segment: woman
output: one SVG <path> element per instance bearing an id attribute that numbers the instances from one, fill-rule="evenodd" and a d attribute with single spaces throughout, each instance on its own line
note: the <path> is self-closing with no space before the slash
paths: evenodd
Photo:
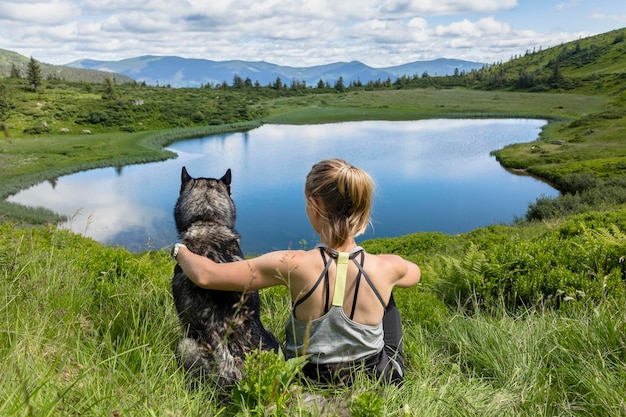
<path id="1" fill-rule="evenodd" d="M 366 172 L 340 159 L 331 159 L 316 163 L 307 176 L 305 187 L 306 213 L 313 228 L 320 236 L 320 243 L 315 249 L 275 251 L 251 259 L 229 263 L 217 263 L 192 253 L 183 245 L 177 244 L 173 253 L 186 275 L 198 286 L 217 290 L 250 291 L 283 284 L 289 288 L 293 309 L 286 326 L 286 356 L 310 355 L 303 371 L 310 378 L 324 383 L 349 382 L 354 369 L 363 368 L 376 377 L 389 382 L 401 382 L 404 372 L 401 341 L 402 335 L 400 316 L 392 295 L 393 287 L 411 287 L 419 281 L 421 273 L 418 266 L 395 255 L 370 255 L 356 244 L 355 237 L 363 233 L 369 224 L 374 186 L 372 179 Z"/>

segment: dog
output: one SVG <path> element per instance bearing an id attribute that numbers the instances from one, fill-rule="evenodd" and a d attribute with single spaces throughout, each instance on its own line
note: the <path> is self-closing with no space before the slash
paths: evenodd
<path id="1" fill-rule="evenodd" d="M 177 263 L 174 271 L 172 290 L 176 310 L 186 336 L 179 341 L 176 351 L 184 369 L 200 381 L 212 381 L 217 388 L 227 389 L 243 378 L 243 362 L 246 354 L 254 349 L 279 350 L 276 337 L 263 326 L 260 316 L 260 298 L 257 291 L 245 293 L 202 289 L 189 280 Z M 231 172 L 230 168 L 220 179 L 191 177 L 183 166 L 181 176 L 181 188 L 174 210 L 174 218 L 179 237 L 192 252 L 209 258 L 216 262 L 242 261 L 243 255 L 240 245 L 240 235 L 235 231 L 236 209 L 231 196 Z"/>

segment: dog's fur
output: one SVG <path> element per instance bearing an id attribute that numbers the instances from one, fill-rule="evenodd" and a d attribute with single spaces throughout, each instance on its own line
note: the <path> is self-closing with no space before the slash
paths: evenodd
<path id="1" fill-rule="evenodd" d="M 242 378 L 243 360 L 246 353 L 256 348 L 278 350 L 278 343 L 274 335 L 265 329 L 260 318 L 260 300 L 258 292 L 244 293 L 201 289 L 187 278 L 180 267 L 176 264 L 172 285 L 174 301 L 179 318 L 185 332 L 177 347 L 177 353 L 185 369 L 200 380 L 212 380 L 216 387 L 227 388 Z M 240 237 L 235 230 L 236 210 L 230 194 L 231 172 L 229 168 L 222 178 L 192 178 L 183 166 L 181 177 L 181 190 L 173 212 L 180 240 L 193 252 L 218 262 L 240 261 L 243 257 L 240 247 Z"/>

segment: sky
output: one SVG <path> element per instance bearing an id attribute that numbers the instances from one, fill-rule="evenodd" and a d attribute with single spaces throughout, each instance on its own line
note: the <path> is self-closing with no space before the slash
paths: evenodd
<path id="1" fill-rule="evenodd" d="M 618 0 L 257 0 L 0 0 L 0 47 L 46 63 L 62 65 L 81 59 L 113 61 L 146 55 L 173 56 L 221 61 L 230 60 L 264 61 L 280 65 L 303 67 L 356 60 L 377 68 L 440 58 L 460 59 L 485 63 L 506 61 L 515 56 L 582 38 L 626 27 L 626 1 Z"/>

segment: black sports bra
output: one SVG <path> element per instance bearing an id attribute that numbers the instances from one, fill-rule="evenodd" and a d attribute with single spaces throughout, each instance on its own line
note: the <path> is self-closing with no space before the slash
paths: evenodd
<path id="1" fill-rule="evenodd" d="M 329 289 L 330 283 L 328 270 L 334 259 L 338 257 L 339 252 L 322 244 L 316 245 L 320 249 L 320 253 L 325 265 L 323 272 L 310 290 L 301 298 L 296 301 L 293 305 L 293 310 L 294 316 L 296 307 L 308 299 L 317 288 L 322 281 L 324 281 L 325 297 L 325 301 L 324 314 L 328 312 L 330 307 L 329 298 Z M 386 307 L 384 301 L 363 268 L 365 251 L 362 247 L 357 246 L 349 253 L 349 257 L 357 267 L 359 271 L 356 279 L 354 297 L 351 311 L 349 318 L 352 320 L 354 316 L 361 278 L 364 277 L 370 287 L 384 308 Z M 360 254 L 360 261 L 356 259 Z M 328 254 L 328 260 L 326 256 Z"/>

